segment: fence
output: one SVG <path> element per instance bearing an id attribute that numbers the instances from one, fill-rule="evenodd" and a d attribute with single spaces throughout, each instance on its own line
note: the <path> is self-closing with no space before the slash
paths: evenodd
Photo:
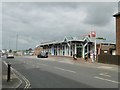
<path id="1" fill-rule="evenodd" d="M 98 55 L 98 60 L 97 58 L 98 62 L 99 63 L 112 64 L 119 65 L 120 65 L 120 55 Z"/>

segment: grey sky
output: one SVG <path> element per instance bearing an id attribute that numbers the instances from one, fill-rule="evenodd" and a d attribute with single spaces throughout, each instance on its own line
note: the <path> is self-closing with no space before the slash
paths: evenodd
<path id="1" fill-rule="evenodd" d="M 104 37 L 108 40 L 106 41 L 115 42 L 115 18 L 113 18 L 113 13 L 114 15 L 117 11 L 118 7 L 116 2 L 107 3 L 103 2 L 104 3 L 92 2 L 88 3 L 78 2 L 72 3 L 74 2 L 57 2 L 59 3 L 51 2 L 30 2 L 22 2 L 20 3 L 8 2 L 2 4 L 2 32 L 3 30 L 2 36 L 2 40 L 3 40 L 2 44 L 2 48 L 8 48 L 15 49 L 16 43 L 16 35 L 18 32 L 18 49 L 27 49 L 31 47 L 33 48 L 34 47 L 42 42 L 46 41 L 63 39 L 65 35 L 66 36 L 79 36 L 87 34 L 91 31 L 96 31 L 98 36 Z"/>

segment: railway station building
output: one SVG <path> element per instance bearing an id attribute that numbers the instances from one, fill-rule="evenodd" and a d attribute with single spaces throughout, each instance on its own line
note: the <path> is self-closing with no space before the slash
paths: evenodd
<path id="1" fill-rule="evenodd" d="M 94 43 L 90 38 L 89 36 L 84 36 L 86 37 L 65 37 L 63 40 L 59 41 L 54 41 L 42 43 L 41 42 L 40 47 L 44 48 L 43 49 L 43 51 L 48 51 L 50 55 L 63 56 L 70 56 L 72 57 L 75 53 L 77 57 L 81 57 L 84 58 L 86 54 L 87 56 L 88 54 L 89 59 L 90 57 L 90 51 L 91 53 L 94 49 Z"/>

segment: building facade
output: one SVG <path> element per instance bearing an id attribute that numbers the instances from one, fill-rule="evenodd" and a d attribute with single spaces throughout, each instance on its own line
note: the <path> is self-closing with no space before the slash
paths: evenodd
<path id="1" fill-rule="evenodd" d="M 115 43 L 105 42 L 100 42 L 102 43 L 97 43 L 97 55 L 116 55 L 116 49 L 115 51 L 116 47 L 115 49 L 116 45 Z"/>
<path id="2" fill-rule="evenodd" d="M 87 57 L 90 57 L 90 53 L 93 49 L 94 48 L 94 44 L 88 36 L 84 37 L 81 37 L 83 38 L 77 37 L 65 37 L 64 40 L 60 41 L 55 41 L 43 43 L 41 43 L 40 47 L 44 48 L 43 49 L 43 51 L 48 51 L 50 55 L 63 56 L 70 56 L 72 57 L 75 53 L 77 57 L 80 57 L 84 58 L 86 54 L 87 55 L 89 56 Z"/>
<path id="3" fill-rule="evenodd" d="M 120 55 L 120 12 L 119 12 L 113 16 L 116 17 L 116 54 L 119 55 Z"/>
<path id="4" fill-rule="evenodd" d="M 34 51 L 34 55 L 36 55 L 40 54 L 40 52 L 44 49 L 41 47 L 37 46 Z"/>

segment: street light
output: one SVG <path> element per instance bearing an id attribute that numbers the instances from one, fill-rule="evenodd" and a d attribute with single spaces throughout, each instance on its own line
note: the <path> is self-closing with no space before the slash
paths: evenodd
<path id="1" fill-rule="evenodd" d="M 94 57 L 93 55 L 94 59 L 95 60 L 96 60 L 97 50 L 96 43 L 97 45 L 96 40 L 106 40 L 106 38 L 102 37 L 96 37 L 98 38 L 94 37 Z M 95 36 L 97 35 L 95 34 L 94 34 Z"/>
<path id="2" fill-rule="evenodd" d="M 95 39 L 95 55 L 96 53 L 96 39 L 99 40 L 106 40 L 106 38 L 102 37 L 98 37 L 96 38 Z M 96 59 L 96 54 L 95 56 L 95 61 Z"/>
<path id="3" fill-rule="evenodd" d="M 16 39 L 16 51 L 17 53 L 18 45 L 18 34 L 17 32 Z"/>

